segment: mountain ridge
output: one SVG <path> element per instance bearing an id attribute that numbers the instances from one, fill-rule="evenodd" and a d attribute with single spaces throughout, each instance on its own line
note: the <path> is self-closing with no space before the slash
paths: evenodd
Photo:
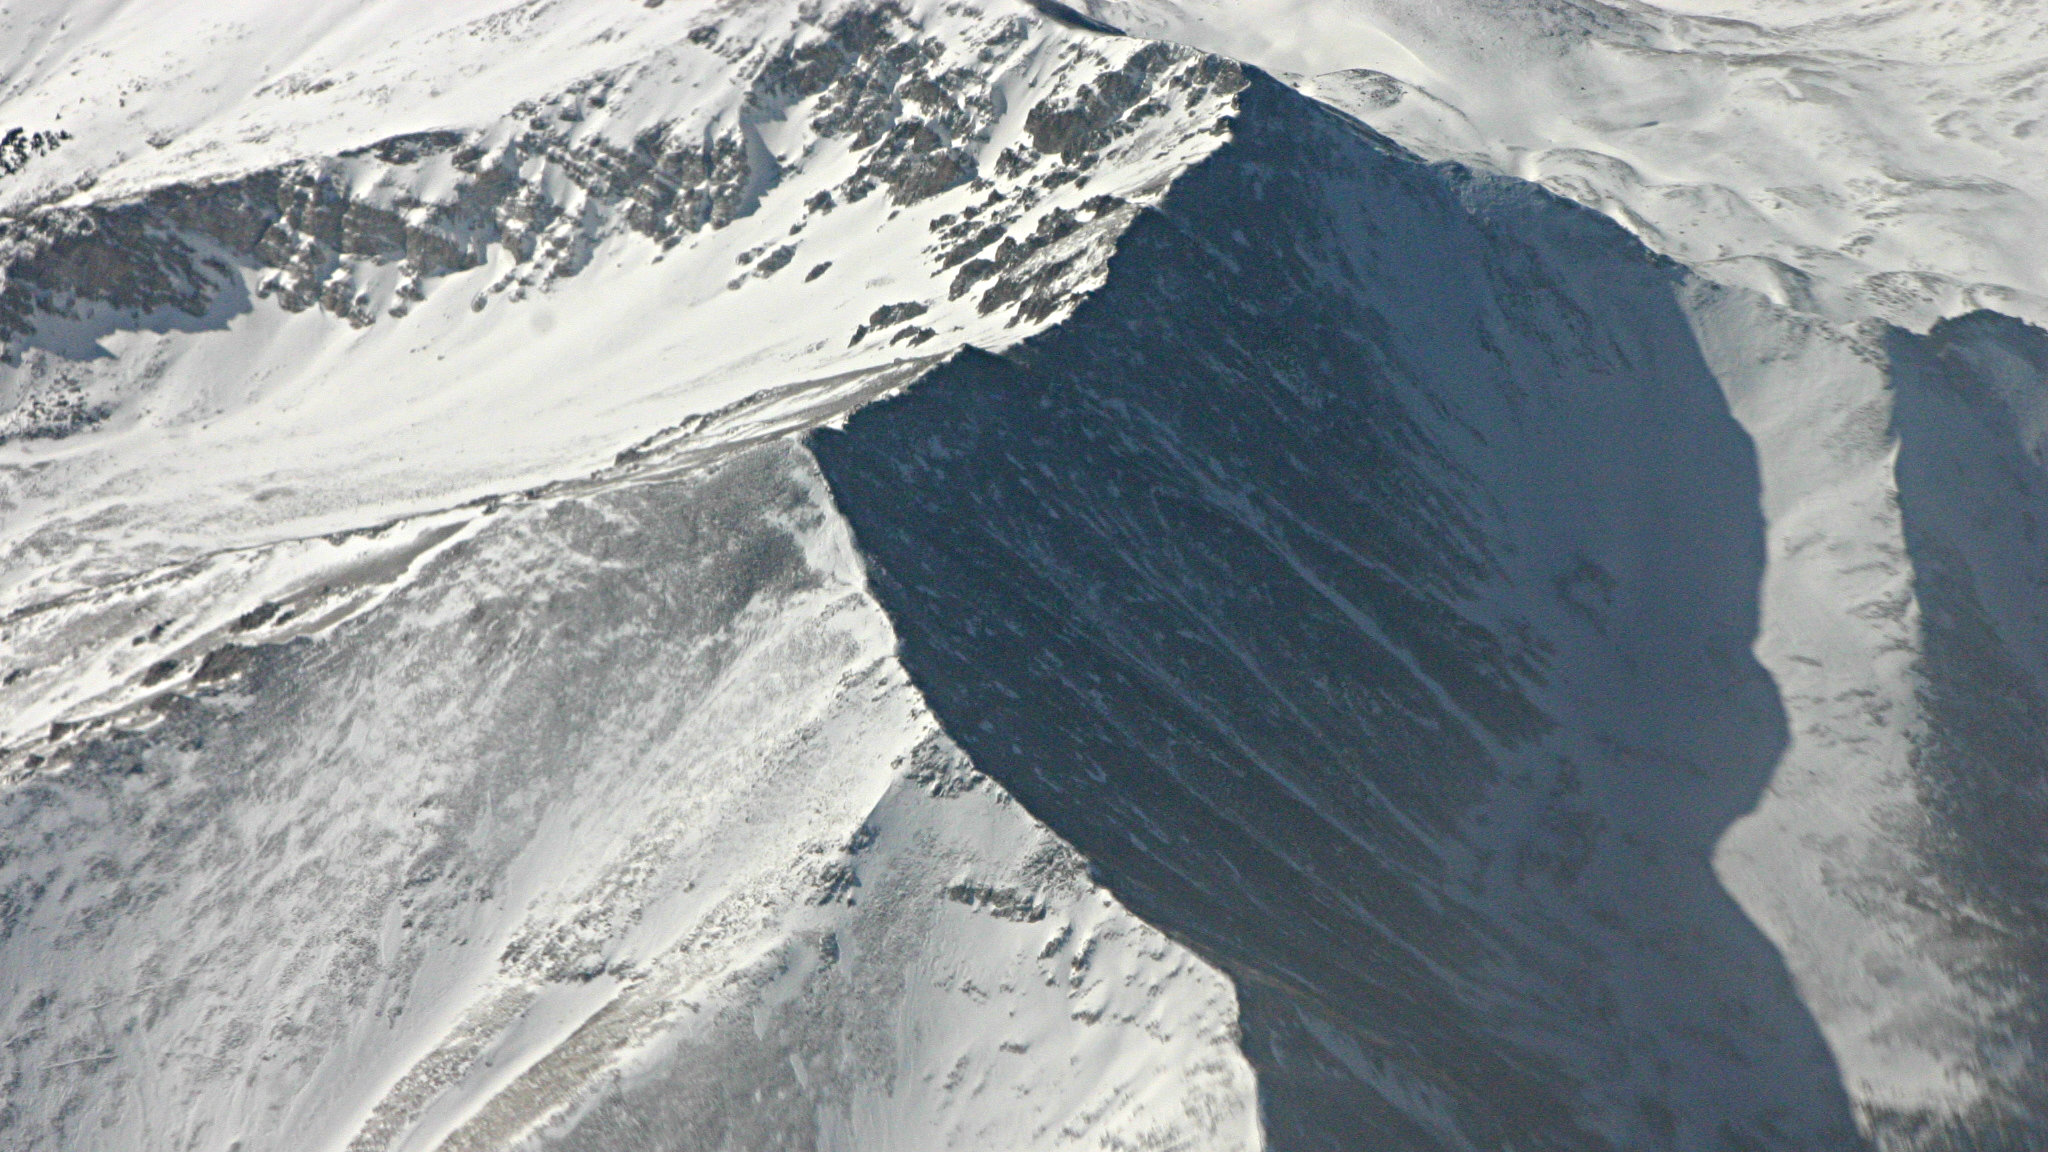
<path id="1" fill-rule="evenodd" d="M 82 1146 L 83 1123 L 249 1152 L 303 1131 L 330 1147 L 1000 1146 L 1355 1147 L 2021 1149 L 2038 1135 L 2042 926 L 2024 844 L 2042 779 L 2039 571 L 2041 330 L 1979 309 L 1917 330 L 1744 287 L 1660 248 L 1626 202 L 1441 158 L 1345 109 L 1413 114 L 1424 91 L 1392 73 L 1366 106 L 1216 55 L 968 7 L 836 5 L 805 18 L 734 8 L 669 45 L 723 78 L 723 104 L 673 95 L 700 73 L 628 69 L 461 131 L 408 132 L 209 186 L 245 207 L 202 242 L 131 244 L 198 210 L 163 189 L 29 218 L 130 220 L 80 240 L 12 234 L 5 401 L 24 428 L 6 451 L 8 778 L 0 1002 L 21 1038 L 5 1121 L 53 1148 Z M 162 283 L 103 316 L 78 302 L 98 243 Z M 622 168 L 600 131 L 664 143 Z M 161 930 L 191 908 L 219 923 L 213 939 Z M 230 988 L 223 955 L 276 983 Z"/>

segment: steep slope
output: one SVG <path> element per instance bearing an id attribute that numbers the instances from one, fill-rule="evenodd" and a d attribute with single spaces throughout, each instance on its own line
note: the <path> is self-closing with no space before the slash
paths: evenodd
<path id="1" fill-rule="evenodd" d="M 1932 359 L 1919 353 L 1913 333 L 1985 305 L 2042 324 L 2040 77 L 2048 70 L 2048 35 L 2025 8 L 1996 3 L 1610 4 L 1595 0 L 1446 9 L 1394 1 L 1155 5 L 1140 1 L 1091 7 L 1127 27 L 1230 52 L 1287 72 L 1290 84 L 1355 113 L 1423 152 L 1525 177 L 1608 214 L 1655 250 L 1686 260 L 1706 281 L 1688 291 L 1687 312 L 1737 417 L 1758 443 L 1770 547 L 1758 649 L 1789 711 L 1791 741 L 1757 810 L 1723 840 L 1716 871 L 1786 956 L 1839 1061 L 1866 1128 L 1885 1148 L 2029 1147 L 2038 1142 L 2039 963 L 2025 958 L 2041 927 L 2023 896 L 2040 866 L 2024 856 L 2048 753 L 2031 717 L 2026 675 L 2042 653 L 2028 581 L 2030 473 L 1999 434 L 1967 431 L 2006 418 L 1974 417 L 1930 435 L 1916 394 L 1974 394 L 1985 362 L 2020 411 L 2044 388 L 2031 329 L 1984 314 L 1963 320 L 1981 351 Z M 1997 570 L 2004 595 L 1958 594 L 1953 535 L 1978 536 L 1976 570 Z M 1922 469 L 1934 442 L 1944 463 L 1939 491 Z M 1929 502 L 1941 507 L 1942 533 L 1925 531 Z M 1975 641 L 1956 641 L 1954 620 L 1971 620 Z M 1712 291 L 1712 281 L 1760 292 Z"/>
<path id="2" fill-rule="evenodd" d="M 2039 535 L 2048 343 L 2039 323 L 2037 30 L 2004 4 L 1750 11 L 1578 1 L 1443 8 L 1390 0 L 631 4 L 606 0 L 220 7 L 15 0 L 0 16 L 0 1128 L 24 1148 L 1191 1148 L 2032 1150 L 2046 1141 L 2042 856 L 2048 654 Z"/>
<path id="3" fill-rule="evenodd" d="M 2042 377 L 2025 382 L 2040 330 L 1984 313 L 1940 324 L 1925 338 L 1878 323 L 1839 324 L 1791 312 L 1756 296 L 1699 285 L 1687 306 L 1733 410 L 1758 441 L 1770 549 L 1757 654 L 1772 671 L 1791 720 L 1791 741 L 1759 806 L 1724 838 L 1715 865 L 1731 891 L 1779 947 L 1838 1059 L 1864 1123 L 1884 1149 L 2023 1148 L 2039 1141 L 2037 1041 L 2043 968 L 2030 955 L 2043 930 L 2027 894 L 2040 871 L 2024 857 L 2047 749 L 2032 726 L 2026 666 L 2041 653 L 2027 525 L 2036 486 L 2005 404 L 2024 412 Z M 2006 389 L 1986 392 L 1986 370 Z"/>
<path id="4" fill-rule="evenodd" d="M 802 455 L 770 443 L 682 471 L 645 473 L 478 512 L 385 603 L 318 640 L 217 649 L 190 689 L 156 700 L 153 720 L 77 746 L 67 771 L 17 784 L 0 802 L 9 1034 L 4 1141 L 13 1148 L 137 1147 L 398 1149 L 692 1147 L 1252 1147 L 1256 1121 L 1225 982 L 1102 894 L 1071 850 L 1024 815 L 952 749 L 894 659 L 888 622 L 862 590 L 859 563 Z"/>
<path id="5" fill-rule="evenodd" d="M 482 5 L 422 46 L 388 39 L 393 16 L 307 26 L 308 54 L 363 48 L 362 74 L 466 86 L 472 63 L 578 48 L 455 119 L 394 136 L 388 114 L 342 102 L 340 126 L 294 102 L 354 78 L 216 106 L 164 153 L 128 153 L 82 128 L 9 174 L 40 181 L 70 162 L 109 166 L 5 221 L 6 577 L 0 952 L 8 1146 L 399 1149 L 529 1146 L 1256 1147 L 1258 1115 L 1227 981 L 1109 898 L 1069 848 L 960 758 L 892 657 L 894 638 L 813 470 L 788 437 L 911 381 L 964 335 L 991 342 L 1053 322 L 1091 282 L 1132 208 L 1219 139 L 1208 131 L 1242 82 L 1233 66 L 1180 49 L 1078 36 L 1043 20 L 855 5 L 700 12 Z M 75 59 L 162 22 L 137 6 L 68 14 L 91 28 Z M 64 88 L 39 64 L 31 104 Z M 241 121 L 228 156 L 206 136 Z M 182 72 L 183 98 L 218 95 Z"/>
<path id="6" fill-rule="evenodd" d="M 130 648 L 134 583 L 159 586 L 227 552 L 308 540 L 589 472 L 654 432 L 773 387 L 886 365 L 965 340 L 996 343 L 1044 326 L 1095 279 L 1114 233 L 1182 165 L 1215 145 L 1211 127 L 1238 81 L 1233 67 L 1166 46 L 1064 36 L 1057 25 L 848 5 L 807 22 L 749 9 L 737 27 L 671 22 L 672 43 L 633 65 L 597 73 L 482 126 L 361 142 L 344 154 L 25 214 L 4 224 L 7 438 L 7 564 L 0 613 L 118 613 L 102 644 L 79 650 L 80 625 L 3 687 L 8 747 L 206 639 L 207 629 L 178 625 Z M 280 584 L 239 587 L 228 620 L 318 582 L 295 570 Z"/>
<path id="7" fill-rule="evenodd" d="M 905 666 L 972 759 L 1072 840 L 1135 910 L 1214 957 L 1237 978 L 1270 1137 L 1282 1148 L 1847 1148 L 1858 1142 L 1834 1066 L 1773 951 L 1719 888 L 1708 861 L 1717 836 L 1755 801 L 1786 739 L 1771 683 L 1748 653 L 1763 557 L 1755 464 L 1679 309 L 1681 277 L 1604 221 L 1524 186 L 1426 166 L 1274 83 L 1247 90 L 1229 142 L 1125 233 L 1108 282 L 1067 324 L 996 356 L 964 358 L 810 439 L 902 637 Z"/>
<path id="8" fill-rule="evenodd" d="M 2038 1141 L 2048 1102 L 2039 1053 L 2048 1050 L 2048 881 L 2038 833 L 2048 822 L 2048 648 L 2048 553 L 2043 546 L 2048 450 L 2048 333 L 1996 314 L 1976 313 L 1938 324 L 1924 337 L 1890 334 L 1899 513 L 1913 568 L 1913 593 L 1920 634 L 1913 686 L 1919 719 L 1910 756 L 1924 817 L 1899 831 L 1919 865 L 1901 899 L 1926 925 L 1920 930 L 1955 990 L 1936 1029 L 1976 1055 L 1959 1079 L 1968 1092 L 1964 1124 L 1938 1125 L 1929 1146 L 1965 1146 L 1975 1132 L 1990 1129 L 2019 1145 Z"/>

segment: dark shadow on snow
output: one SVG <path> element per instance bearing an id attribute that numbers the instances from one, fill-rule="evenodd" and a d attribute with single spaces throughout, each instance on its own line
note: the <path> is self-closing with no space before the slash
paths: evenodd
<path id="1" fill-rule="evenodd" d="M 1923 337 L 1895 329 L 1889 336 L 1898 501 L 1919 618 L 1920 655 L 1915 669 L 1922 731 L 1912 760 L 1926 824 L 1910 831 L 1923 871 L 1899 880 L 1904 905 L 1938 915 L 1946 933 L 1937 956 L 1961 986 L 1974 990 L 1987 1012 L 1971 1038 L 1995 1091 L 1968 1116 L 1883 1115 L 1879 1122 L 1915 1152 L 2017 1152 L 2048 1147 L 2048 887 L 2042 847 L 2048 840 L 2048 332 L 1994 312 L 1980 312 L 1941 322 Z"/>
<path id="2" fill-rule="evenodd" d="M 1712 876 L 1711 845 L 1756 800 L 1785 744 L 1785 721 L 1769 679 L 1750 655 L 1764 552 L 1756 464 L 1675 304 L 1678 275 L 1606 220 L 1524 184 L 1422 165 L 1358 126 L 1259 76 L 1245 95 L 1234 138 L 1134 223 L 1103 287 L 1065 323 L 1000 357 L 969 350 L 909 390 L 809 438 L 896 624 L 907 669 L 972 760 L 1087 855 L 1121 900 L 1232 974 L 1275 1149 L 1832 1149 L 1859 1147 L 1837 1072 L 1775 953 Z"/>

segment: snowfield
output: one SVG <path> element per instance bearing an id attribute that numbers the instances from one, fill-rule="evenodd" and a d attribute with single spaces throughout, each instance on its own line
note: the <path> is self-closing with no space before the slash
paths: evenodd
<path id="1" fill-rule="evenodd" d="M 933 1149 L 2037 1149 L 2048 1135 L 2048 271 L 2048 25 L 1996 0 L 1481 4 L 1380 0 L 232 2 L 0 0 L 0 1145 L 32 1150 Z"/>

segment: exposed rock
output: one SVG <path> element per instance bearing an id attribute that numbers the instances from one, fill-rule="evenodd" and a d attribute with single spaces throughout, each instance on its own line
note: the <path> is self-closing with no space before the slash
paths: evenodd
<path id="1" fill-rule="evenodd" d="M 31 132 L 19 126 L 8 130 L 0 139 L 0 177 L 10 176 L 19 171 L 34 158 L 54 151 L 72 136 L 64 130 Z"/>
<path id="2" fill-rule="evenodd" d="M 1080 165 L 1147 119 L 1165 113 L 1169 108 L 1155 93 L 1163 79 L 1170 87 L 1236 93 L 1246 84 L 1240 65 L 1206 56 L 1167 80 L 1167 71 L 1188 58 L 1186 52 L 1154 42 L 1140 49 L 1122 66 L 1083 86 L 1073 98 L 1049 97 L 1033 108 L 1026 121 L 1026 130 L 1038 151 L 1057 155 L 1069 165 Z"/>
<path id="3" fill-rule="evenodd" d="M 925 303 L 913 301 L 882 306 L 874 311 L 867 322 L 871 328 L 887 327 L 925 314 L 929 309 Z"/>

